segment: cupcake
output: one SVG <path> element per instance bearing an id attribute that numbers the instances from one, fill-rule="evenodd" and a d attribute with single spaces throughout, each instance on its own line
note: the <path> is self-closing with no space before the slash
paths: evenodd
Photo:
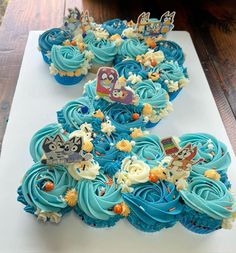
<path id="1" fill-rule="evenodd" d="M 135 144 L 132 150 L 132 154 L 135 155 L 146 163 L 151 167 L 157 166 L 162 159 L 164 158 L 165 154 L 160 142 L 160 140 L 158 136 L 152 134 L 148 134 L 148 135 L 141 136 L 134 139 L 135 143 Z"/>
<path id="2" fill-rule="evenodd" d="M 127 27 L 124 21 L 117 18 L 115 19 L 113 19 L 105 21 L 102 25 L 102 27 L 108 31 L 109 35 L 119 34 L 120 35 L 122 34 L 123 30 L 127 28 Z"/>
<path id="3" fill-rule="evenodd" d="M 168 228 L 173 226 L 178 220 L 178 216 L 182 211 L 182 205 L 180 201 L 180 196 L 178 192 L 173 184 L 166 181 L 158 181 L 158 183 L 148 182 L 141 184 L 135 185 L 133 191 L 128 193 L 121 193 L 124 201 L 130 209 L 130 213 L 127 218 L 130 223 L 136 228 L 142 231 L 147 232 L 154 232 L 159 231 L 164 228 Z"/>
<path id="4" fill-rule="evenodd" d="M 91 53 L 85 50 L 86 51 L 82 51 L 76 46 L 67 45 L 65 46 L 54 46 L 52 47 L 51 56 L 51 60 L 50 71 L 54 76 L 57 82 L 64 85 L 73 85 L 79 83 L 82 79 L 88 72 L 88 70 L 90 67 L 90 61 L 92 57 Z"/>
<path id="5" fill-rule="evenodd" d="M 204 175 L 208 170 L 213 169 L 220 175 L 220 180 L 228 186 L 229 183 L 227 177 L 227 170 L 230 165 L 231 161 L 230 155 L 225 144 L 218 140 L 213 136 L 209 134 L 205 133 L 193 133 L 189 134 L 185 134 L 180 137 L 179 145 L 182 147 L 189 143 L 197 146 L 197 153 L 194 159 L 196 160 L 202 157 L 204 160 L 193 165 L 191 172 L 191 176 L 195 176 Z"/>
<path id="6" fill-rule="evenodd" d="M 51 29 L 46 31 L 42 34 L 39 37 L 38 42 L 39 50 L 40 50 L 44 60 L 47 64 L 51 64 L 50 53 L 53 45 L 62 45 L 65 40 L 73 38 L 72 37 L 72 34 L 71 36 L 70 32 L 62 30 L 61 28 L 53 28 Z"/>
<path id="7" fill-rule="evenodd" d="M 98 227 L 109 227 L 114 225 L 122 216 L 118 214 L 113 211 L 114 206 L 122 202 L 121 192 L 121 188 L 116 185 L 115 181 L 111 178 L 100 172 L 100 173 L 95 180 L 88 180 L 84 179 L 79 181 L 77 186 L 77 190 L 79 194 L 78 196 L 78 200 L 77 204 L 75 208 L 76 213 L 80 216 L 85 223 L 91 226 Z"/>
<path id="8" fill-rule="evenodd" d="M 148 105 L 151 106 L 151 112 L 143 110 L 143 114 L 147 116 L 148 116 L 149 121 L 147 122 L 146 127 L 149 128 L 156 126 L 159 121 L 164 117 L 169 114 L 170 111 L 172 111 L 172 105 L 169 100 L 169 96 L 165 89 L 162 88 L 161 84 L 154 82 L 151 80 L 145 80 L 138 82 L 134 85 L 132 87 L 135 92 L 139 97 L 139 102 L 144 105 Z"/>
<path id="9" fill-rule="evenodd" d="M 92 105 L 90 100 L 86 97 L 80 97 L 79 99 L 68 102 L 62 109 L 61 111 L 57 112 L 58 120 L 58 122 L 62 124 L 63 128 L 68 132 L 70 133 L 74 131 L 79 129 L 81 124 L 86 123 L 84 122 L 90 123 L 92 120 L 92 114 L 94 113 L 94 109 Z"/>
<path id="10" fill-rule="evenodd" d="M 93 73 L 97 73 L 97 71 L 100 67 L 105 66 L 111 66 L 113 65 L 113 61 L 117 52 L 117 49 L 115 43 L 105 39 L 95 39 L 97 40 L 93 40 L 88 43 L 88 50 L 89 50 L 93 53 L 94 57 L 92 60 L 92 65 L 91 72 Z"/>
<path id="11" fill-rule="evenodd" d="M 182 49 L 178 44 L 173 41 L 165 40 L 161 40 L 156 42 L 156 46 L 154 50 L 155 51 L 159 51 L 159 50 L 163 52 L 166 60 L 168 61 L 172 61 L 176 62 L 181 66 L 182 66 L 185 60 L 185 57 Z"/>
<path id="12" fill-rule="evenodd" d="M 37 219 L 43 222 L 50 221 L 50 222 L 59 223 L 61 219 L 62 215 L 71 210 L 72 207 L 76 204 L 77 200 L 77 193 L 75 189 L 76 185 L 76 181 L 72 178 L 65 167 L 61 165 L 55 165 L 49 167 L 38 162 L 33 165 L 26 173 L 23 178 L 22 183 L 18 190 L 18 200 L 25 205 L 24 211 L 28 212 L 37 216 Z"/>
<path id="13" fill-rule="evenodd" d="M 185 204 L 183 212 L 180 216 L 179 221 L 188 229 L 193 232 L 201 234 L 206 234 L 222 228 L 222 227 L 227 228 L 226 226 L 232 218 L 233 213 L 236 211 L 235 201 L 231 193 L 227 189 L 223 183 L 218 180 L 213 180 L 206 177 L 201 176 L 192 178 L 188 185 L 188 188 L 180 191 L 181 197 Z"/>
<path id="14" fill-rule="evenodd" d="M 45 138 L 48 137 L 54 138 L 57 134 L 60 134 L 63 139 L 66 140 L 68 139 L 69 135 L 62 127 L 61 124 L 53 123 L 51 124 L 49 124 L 38 130 L 33 136 L 30 143 L 30 151 L 31 157 L 32 157 L 34 162 L 36 162 L 40 161 L 43 155 L 42 145 Z"/>

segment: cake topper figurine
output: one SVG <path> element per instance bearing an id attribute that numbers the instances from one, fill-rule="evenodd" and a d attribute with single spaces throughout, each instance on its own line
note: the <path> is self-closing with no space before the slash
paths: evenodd
<path id="1" fill-rule="evenodd" d="M 163 38 L 166 37 L 167 33 L 171 31 L 174 27 L 174 19 L 176 12 L 169 13 L 171 12 L 167 11 L 161 16 L 160 20 L 156 19 L 150 19 L 150 12 L 144 12 L 139 15 L 137 19 L 136 28 L 137 32 L 141 34 L 145 37 L 159 37 Z"/>
<path id="2" fill-rule="evenodd" d="M 127 83 L 125 78 L 123 76 L 121 77 L 120 78 L 117 72 L 114 68 L 106 67 L 100 67 L 97 73 L 97 77 L 96 92 L 99 96 L 110 101 L 119 102 L 123 104 L 138 104 L 139 99 L 138 95 L 135 94 L 134 90 L 129 87 L 126 86 Z"/>
<path id="3" fill-rule="evenodd" d="M 44 153 L 41 160 L 42 163 L 51 165 L 54 164 L 64 164 L 75 163 L 84 160 L 89 160 L 93 158 L 91 154 L 87 154 L 83 155 L 82 147 L 83 143 L 82 137 L 73 137 L 66 141 L 62 138 L 60 134 L 57 134 L 54 138 L 48 137 L 45 138 L 43 142 L 42 147 Z"/>

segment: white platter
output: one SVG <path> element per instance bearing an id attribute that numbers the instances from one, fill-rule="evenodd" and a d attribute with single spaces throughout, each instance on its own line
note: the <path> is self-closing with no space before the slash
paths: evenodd
<path id="1" fill-rule="evenodd" d="M 185 253 L 235 252 L 236 244 L 236 226 L 231 230 L 221 230 L 209 235 L 198 235 L 188 231 L 181 225 L 177 225 L 170 229 L 163 230 L 159 232 L 150 234 L 141 232 L 132 227 L 127 221 L 123 220 L 117 223 L 113 228 L 103 229 L 92 228 L 81 222 L 79 218 L 72 212 L 64 218 L 59 225 L 39 224 L 33 216 L 24 212 L 22 204 L 15 201 L 17 197 L 16 190 L 25 171 L 33 164 L 29 152 L 29 142 L 34 132 L 46 124 L 56 122 L 56 111 L 62 107 L 66 102 L 80 96 L 83 88 L 83 84 L 89 77 L 78 85 L 73 87 L 59 86 L 49 74 L 48 67 L 42 60 L 40 53 L 36 50 L 39 31 L 31 31 L 29 36 L 20 73 L 9 120 L 3 144 L 0 165 L 0 252 L 6 253 L 13 252 L 36 252 L 40 253 L 63 252 L 80 252 L 87 253 L 100 252 L 105 253 L 109 252 L 118 253 L 124 252 L 147 253 L 178 252 Z M 236 188 L 236 165 L 234 155 L 228 138 L 211 92 L 189 34 L 181 31 L 175 31 L 170 34 L 169 38 L 180 44 L 188 56 L 186 62 L 191 80 L 189 84 L 180 94 L 173 103 L 174 111 L 151 131 L 162 137 L 172 135 L 179 135 L 190 132 L 209 132 L 228 145 L 233 161 L 229 173 L 234 192 Z"/>

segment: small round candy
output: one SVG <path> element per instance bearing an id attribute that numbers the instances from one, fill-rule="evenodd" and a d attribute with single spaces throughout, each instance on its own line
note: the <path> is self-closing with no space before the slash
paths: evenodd
<path id="1" fill-rule="evenodd" d="M 139 119 L 140 115 L 137 113 L 133 113 L 132 116 L 133 119 L 135 120 Z"/>
<path id="2" fill-rule="evenodd" d="M 53 190 L 54 186 L 54 183 L 50 181 L 47 181 L 44 185 L 44 189 L 45 191 L 49 191 Z"/>
<path id="3" fill-rule="evenodd" d="M 149 175 L 149 179 L 150 181 L 155 183 L 156 182 L 158 181 L 158 177 L 156 173 L 152 172 L 150 172 Z"/>
<path id="4" fill-rule="evenodd" d="M 121 204 L 117 204 L 113 207 L 113 211 L 118 214 L 121 214 L 122 212 L 122 205 Z"/>

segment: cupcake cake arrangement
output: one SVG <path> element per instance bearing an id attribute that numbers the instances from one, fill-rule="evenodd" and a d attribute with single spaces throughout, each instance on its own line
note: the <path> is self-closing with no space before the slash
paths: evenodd
<path id="1" fill-rule="evenodd" d="M 146 232 L 154 232 L 174 226 L 178 222 L 194 233 L 206 234 L 223 228 L 228 229 L 232 227 L 232 223 L 236 217 L 236 202 L 230 190 L 231 185 L 227 173 L 231 160 L 227 147 L 215 137 L 206 133 L 193 133 L 159 139 L 158 135 L 150 134 L 146 129 L 155 125 L 166 111 L 168 107 L 168 92 L 159 84 L 150 79 L 134 82 L 125 76 L 126 70 L 121 68 L 101 67 L 98 71 L 97 78 L 85 84 L 83 96 L 66 104 L 62 109 L 57 112 L 58 122 L 47 125 L 36 132 L 32 138 L 30 145 L 30 152 L 34 163 L 32 167 L 27 170 L 18 189 L 18 201 L 22 203 L 25 211 L 34 215 L 39 221 L 58 223 L 73 211 L 86 224 L 98 228 L 114 226 L 120 219 L 124 219 L 137 229 Z"/>
<path id="2" fill-rule="evenodd" d="M 134 85 L 139 82 L 156 83 L 169 94 L 170 100 L 173 100 L 188 81 L 188 76 L 186 68 L 184 66 L 185 56 L 181 47 L 176 43 L 166 39 L 167 33 L 173 29 L 173 25 L 175 12 L 171 13 L 168 11 L 162 15 L 160 19 L 150 18 L 150 12 L 144 12 L 138 17 L 136 22 L 117 19 L 109 20 L 101 24 L 96 23 L 87 11 L 81 13 L 77 8 L 69 10 L 69 14 L 64 21 L 64 25 L 60 28 L 53 28 L 46 31 L 39 36 L 38 44 L 43 58 L 46 63 L 50 65 L 50 73 L 53 74 L 57 82 L 64 85 L 73 85 L 78 83 L 90 72 L 96 74 L 99 67 L 113 67 L 117 70 L 119 75 L 122 76 Z"/>

